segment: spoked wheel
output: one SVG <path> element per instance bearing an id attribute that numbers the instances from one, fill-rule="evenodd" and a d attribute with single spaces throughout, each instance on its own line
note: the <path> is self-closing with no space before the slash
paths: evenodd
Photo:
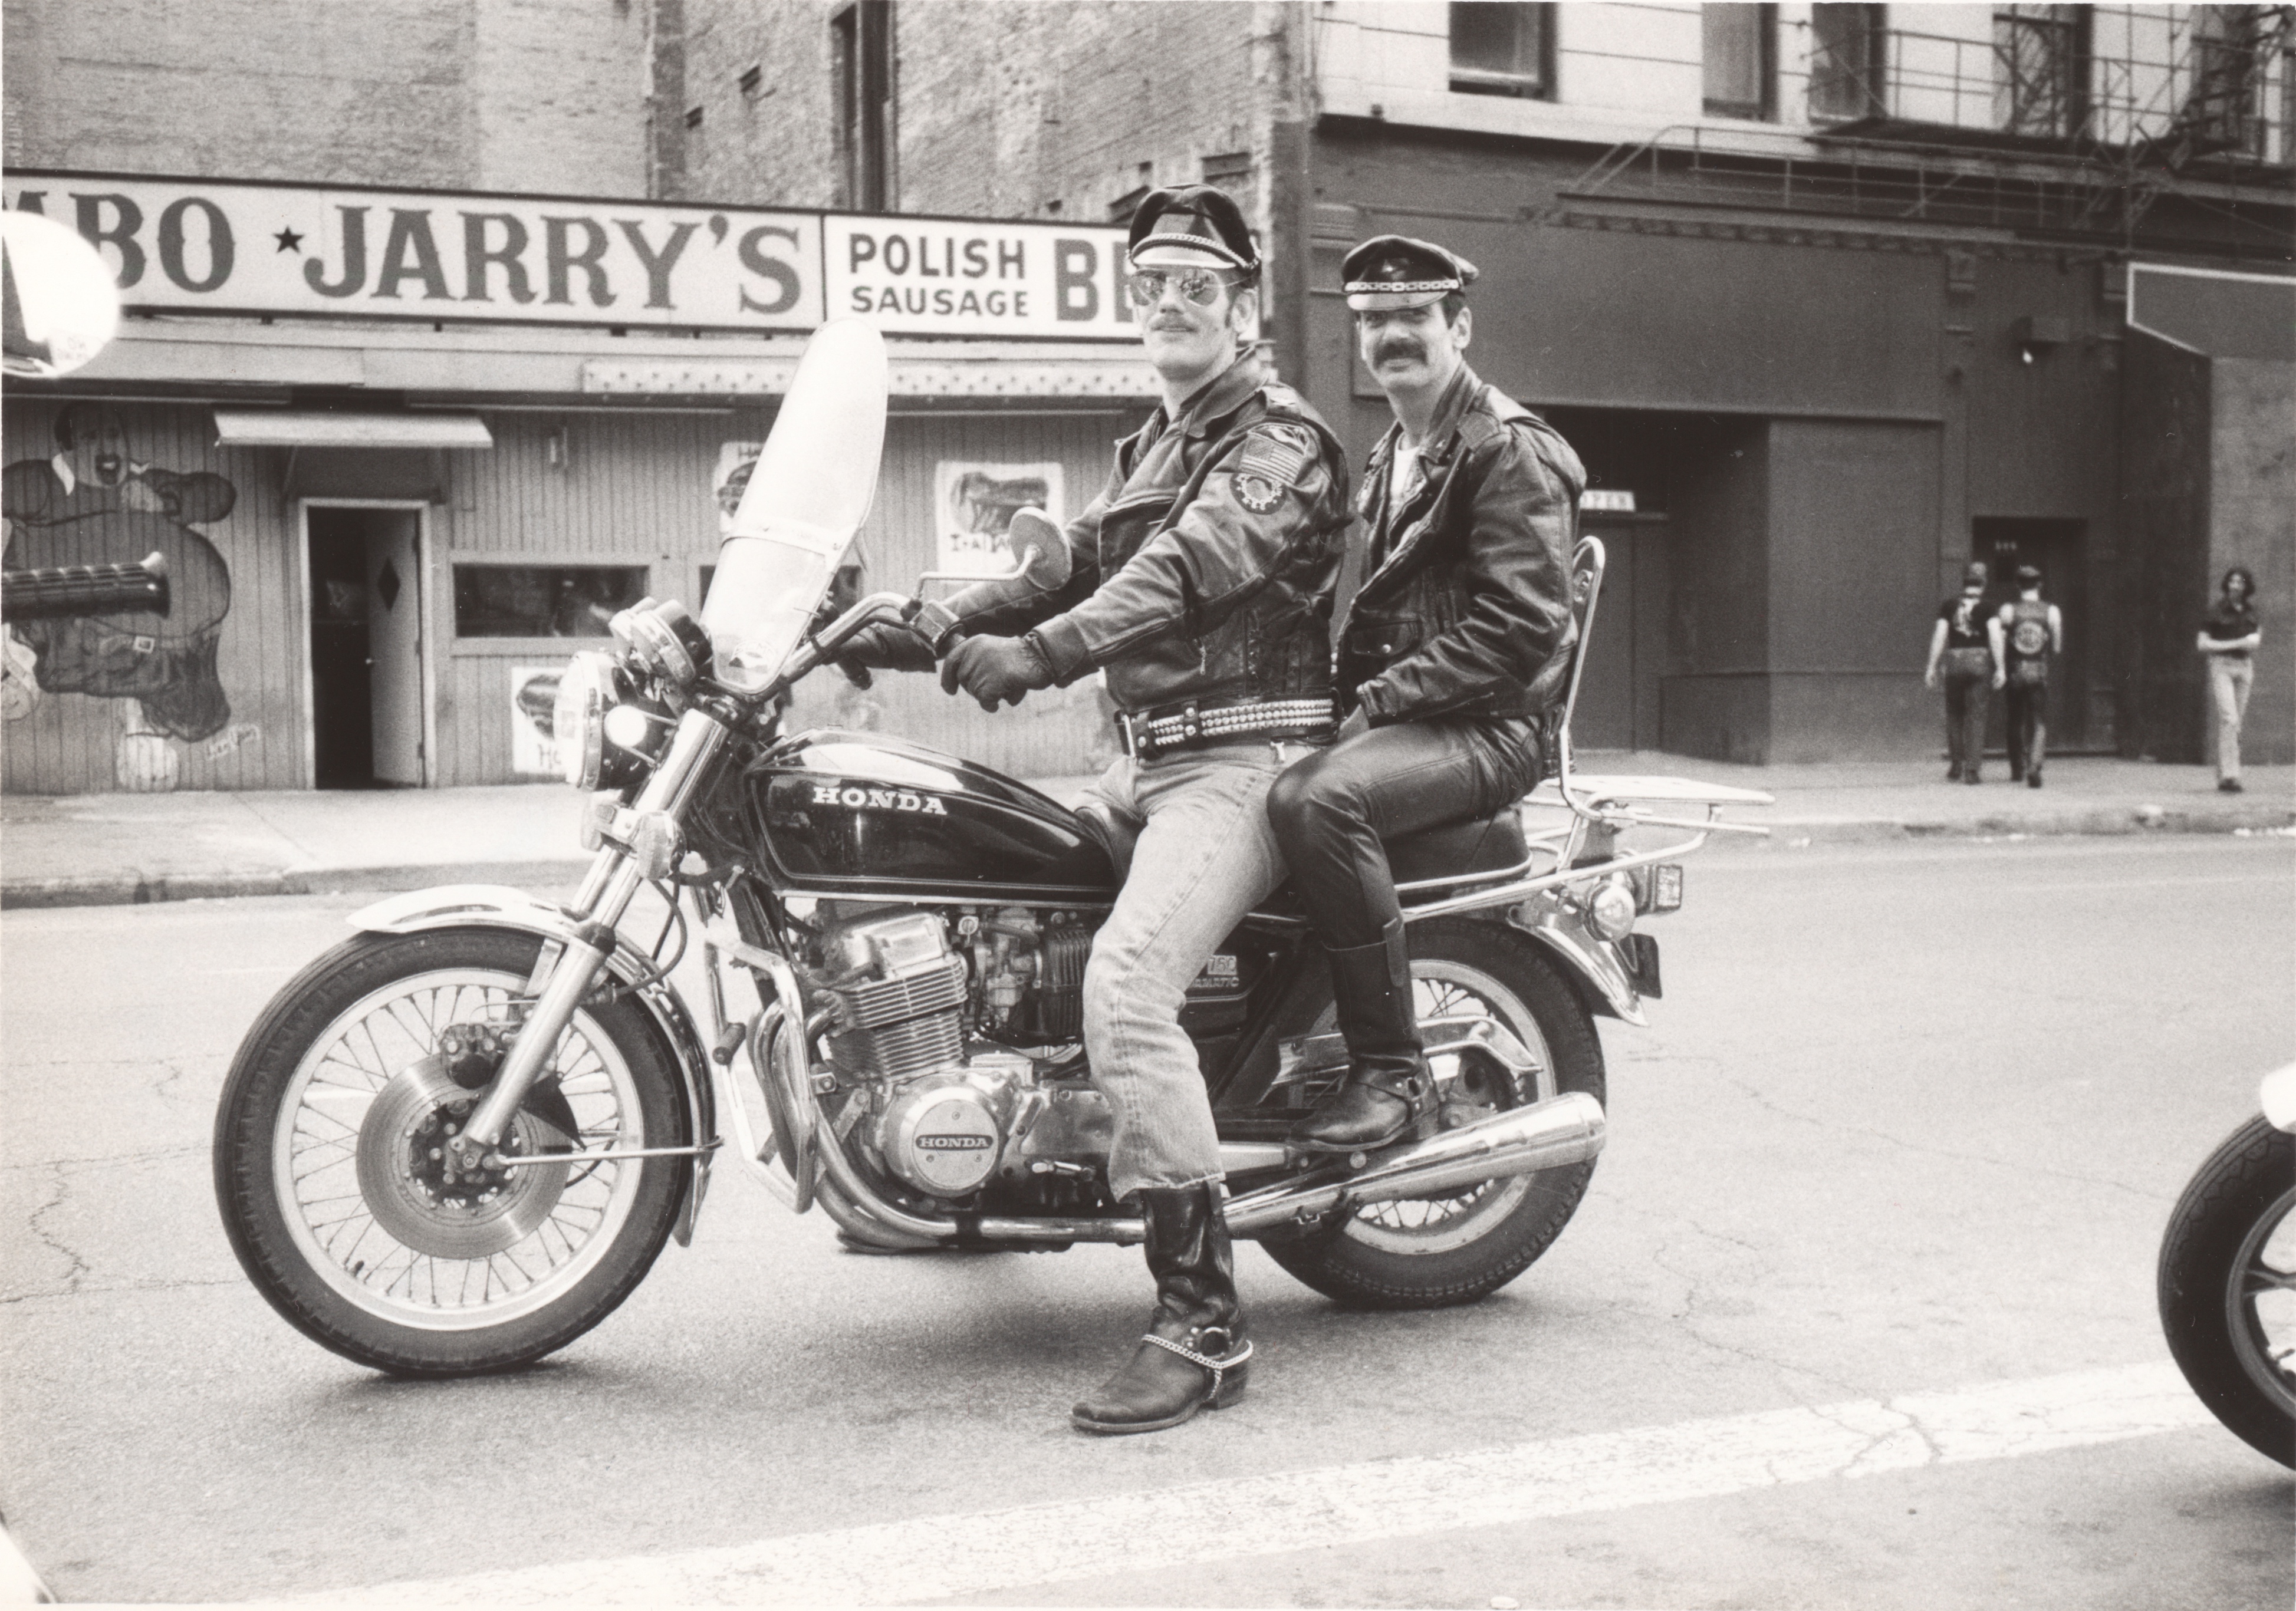
<path id="1" fill-rule="evenodd" d="M 626 999 L 584 1007 L 489 1158 L 475 1170 L 457 1167 L 450 1145 L 494 1075 L 521 1018 L 540 941 L 511 930 L 471 928 L 399 936 L 361 936 L 320 959 L 282 992 L 243 1043 L 221 1100 L 214 1154 L 219 1206 L 241 1264 L 276 1310 L 313 1339 L 365 1365 L 403 1375 L 459 1375 L 527 1363 L 562 1346 L 610 1314 L 652 1266 L 679 1206 L 684 1166 L 678 1158 L 545 1162 L 554 1155 L 685 1144 L 687 1124 L 673 1059 L 642 1008 Z"/>
<path id="2" fill-rule="evenodd" d="M 2170 1217 L 2158 1270 L 2158 1304 L 2171 1353 L 2193 1388 L 2221 1422 L 2252 1446 L 2285 1466 L 2296 1468 L 2296 1136 L 2277 1130 L 2259 1115 L 2226 1140 L 2190 1183 Z"/>
<path id="3" fill-rule="evenodd" d="M 1347 1218 L 1305 1236 L 1265 1239 L 1270 1256 L 1307 1285 L 1343 1302 L 1374 1308 L 1424 1308 L 1473 1301 L 1514 1279 L 1545 1251 L 1574 1212 L 1594 1170 L 1592 1162 L 1512 1177 L 1445 1195 L 1365 1206 Z M 1526 937 L 1492 924 L 1438 919 L 1410 927 L 1414 1003 L 1420 1020 L 1490 1017 L 1527 1050 L 1534 1067 L 1518 1075 L 1483 1054 L 1454 1052 L 1430 1058 L 1430 1067 L 1447 1127 L 1570 1092 L 1606 1095 L 1601 1047 L 1593 1024 L 1579 999 Z M 1308 1033 L 1328 1033 L 1336 1025 L 1327 987 Z"/>

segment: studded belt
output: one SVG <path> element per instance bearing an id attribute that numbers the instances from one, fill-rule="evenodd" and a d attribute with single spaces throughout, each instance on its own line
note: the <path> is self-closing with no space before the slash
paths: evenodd
<path id="1" fill-rule="evenodd" d="M 1337 712 L 1332 699 L 1326 698 L 1201 701 L 1145 712 L 1117 712 L 1117 724 L 1125 754 L 1146 761 L 1167 752 L 1248 738 L 1300 736 L 1329 737 L 1337 727 Z"/>

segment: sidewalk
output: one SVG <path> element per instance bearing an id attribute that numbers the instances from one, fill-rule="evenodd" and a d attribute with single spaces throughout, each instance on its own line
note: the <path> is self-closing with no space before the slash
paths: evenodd
<path id="1" fill-rule="evenodd" d="M 577 882 L 589 860 L 576 841 L 578 796 L 561 785 L 529 784 L 424 791 L 197 793 L 61 797 L 0 796 L 0 909 L 126 904 L 239 895 L 401 890 L 448 882 L 488 882 L 551 890 Z M 1770 840 L 1730 841 L 1767 849 L 1915 838 L 2288 830 L 2296 822 L 2296 767 L 2251 768 L 2243 795 L 2218 795 L 2208 768 L 2080 757 L 2051 760 L 2043 790 L 2012 786 L 1997 760 L 1982 787 L 1945 783 L 1941 761 L 1742 766 L 1658 754 L 1596 753 L 1583 757 L 1581 771 L 1600 774 L 1669 773 L 1769 792 L 1778 804 L 1729 814 L 1771 828 Z M 1053 797 L 1073 802 L 1091 779 L 1062 776 L 1034 781 Z"/>

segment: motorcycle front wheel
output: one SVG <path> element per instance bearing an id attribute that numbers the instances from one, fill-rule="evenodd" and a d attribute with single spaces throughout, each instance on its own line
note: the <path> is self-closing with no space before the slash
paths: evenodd
<path id="1" fill-rule="evenodd" d="M 564 1346 L 607 1317 L 637 1285 L 659 1254 L 682 1201 L 683 1158 L 517 1163 L 520 1158 L 689 1144 L 676 1059 L 641 1005 L 625 997 L 594 996 L 576 1015 L 486 1168 L 458 1173 L 446 1141 L 475 1104 L 524 1010 L 541 942 L 533 934 L 473 927 L 401 936 L 360 935 L 318 959 L 277 995 L 241 1046 L 219 1103 L 214 1148 L 215 1181 L 223 1223 L 243 1270 L 273 1306 L 304 1335 L 357 1362 L 398 1376 L 455 1377 L 522 1366 Z"/>
<path id="2" fill-rule="evenodd" d="M 2194 1392 L 2226 1427 L 2275 1461 L 2296 1468 L 2296 1136 L 2278 1130 L 2259 1115 L 2234 1133 L 2214 1153 L 2185 1190 L 2169 1219 L 2158 1269 L 2158 1306 L 2172 1355 Z"/>
<path id="3" fill-rule="evenodd" d="M 1475 1301 L 1515 1279 L 1544 1253 L 1572 1215 L 1592 1176 L 1592 1161 L 1504 1179 L 1435 1198 L 1370 1205 L 1308 1234 L 1263 1238 L 1263 1246 L 1278 1264 L 1308 1286 L 1351 1306 L 1391 1310 L 1439 1307 Z M 1534 1067 L 1517 1077 L 1484 1057 L 1456 1053 L 1431 1058 L 1429 1066 L 1447 1121 L 1468 1119 L 1578 1091 L 1605 1100 L 1605 1075 L 1599 1038 L 1585 1005 L 1532 941 L 1516 931 L 1471 920 L 1435 919 L 1409 927 L 1415 1010 L 1420 1018 L 1490 1017 L 1528 1051 Z M 1306 1010 L 1316 1014 L 1296 1033 L 1325 1034 L 1336 1026 L 1328 977 L 1317 969 L 1319 991 Z"/>

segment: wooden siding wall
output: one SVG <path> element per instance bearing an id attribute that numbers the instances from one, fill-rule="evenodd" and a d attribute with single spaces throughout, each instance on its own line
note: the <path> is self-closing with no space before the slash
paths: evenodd
<path id="1" fill-rule="evenodd" d="M 724 443 L 760 440 L 772 423 L 769 411 L 644 414 L 488 411 L 495 450 L 443 454 L 430 507 L 424 584 L 436 715 L 433 781 L 443 787 L 512 781 L 512 668 L 559 663 L 579 644 L 567 639 L 458 641 L 455 635 L 452 567 L 461 560 L 523 558 L 537 564 L 604 562 L 646 566 L 648 590 L 699 606 L 701 567 L 715 560 L 718 538 L 712 481 Z M 218 640 L 217 669 L 231 714 L 215 735 L 176 741 L 178 789 L 292 789 L 308 786 L 306 683 L 308 647 L 298 499 L 370 496 L 398 489 L 331 478 L 324 463 L 365 464 L 369 455 L 304 455 L 291 498 L 283 449 L 218 449 L 208 407 L 118 405 L 131 461 L 184 474 L 204 470 L 229 479 L 237 495 L 227 518 L 192 528 L 213 545 L 229 570 L 233 600 Z M 1138 423 L 1136 415 L 1082 413 L 1055 415 L 898 416 L 891 421 L 878 499 L 862 541 L 867 587 L 907 588 L 935 560 L 933 503 L 935 467 L 943 461 L 1062 464 L 1066 514 L 1081 510 L 1106 477 L 1112 441 Z M 1111 738 L 1095 683 L 1040 695 L 997 718 L 941 694 L 931 677 L 889 675 L 864 695 L 832 674 L 800 690 L 796 723 L 883 728 L 1024 775 L 1075 774 L 1104 761 Z M 8 792 L 71 793 L 114 789 L 123 700 L 49 693 L 0 734 Z M 11 488 L 38 486 L 53 452 L 55 402 L 11 402 L 4 420 Z"/>
<path id="2" fill-rule="evenodd" d="M 206 408 L 125 404 L 110 405 L 123 428 L 134 487 L 140 469 L 219 475 L 231 483 L 236 496 L 225 518 L 184 527 L 212 547 L 229 573 L 230 601 L 217 643 L 217 674 L 230 710 L 218 729 L 196 739 L 161 740 L 176 752 L 179 789 L 248 789 L 299 788 L 307 781 L 302 707 L 307 646 L 300 566 L 289 536 L 294 522 L 281 496 L 286 454 L 279 450 L 217 448 L 210 413 Z M 12 793 L 60 794 L 117 789 L 123 718 L 140 716 L 137 699 L 44 691 L 28 714 L 0 727 L 0 786 Z M 0 417 L 0 462 L 4 462 L 12 511 L 51 487 L 62 490 L 47 463 L 58 449 L 53 432 L 61 404 L 52 399 L 12 399 Z M 158 514 L 130 512 L 116 522 L 102 514 L 78 527 L 70 556 L 41 540 L 39 528 L 11 520 L 8 564 L 143 558 L 163 531 Z M 84 486 L 73 507 L 88 509 L 97 501 Z"/>
<path id="3" fill-rule="evenodd" d="M 909 588 L 935 560 L 934 467 L 944 461 L 1021 463 L 1056 462 L 1063 465 L 1065 518 L 1075 516 L 1099 492 L 1111 469 L 1113 443 L 1144 420 L 1145 410 L 1135 414 L 1090 413 L 1000 416 L 897 416 L 890 424 L 884 472 L 865 535 L 865 590 Z M 991 716 L 969 699 L 946 697 L 930 674 L 880 674 L 869 691 L 856 691 L 832 672 L 800 686 L 790 717 L 794 725 L 832 725 L 875 730 L 937 747 L 1020 777 L 1073 776 L 1102 769 L 1113 753 L 1114 740 L 1096 677 L 1065 689 L 1032 693 L 1021 706 Z"/>

